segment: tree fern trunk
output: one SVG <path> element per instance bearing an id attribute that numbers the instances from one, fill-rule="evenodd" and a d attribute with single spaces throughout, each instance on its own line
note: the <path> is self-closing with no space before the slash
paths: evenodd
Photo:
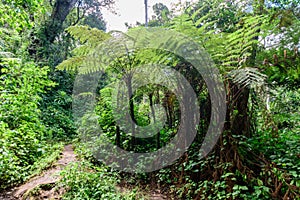
<path id="1" fill-rule="evenodd" d="M 232 113 L 231 120 L 231 133 L 234 135 L 244 135 L 247 137 L 251 137 L 250 130 L 250 126 L 251 126 L 249 117 L 248 116 L 248 111 L 249 111 L 248 107 L 248 103 L 250 91 L 248 88 L 242 88 L 235 84 L 233 84 L 232 87 L 232 104 L 231 115 Z"/>
<path id="2" fill-rule="evenodd" d="M 118 126 L 116 126 L 116 145 L 119 147 L 121 147 L 121 142 L 120 131 L 120 127 Z"/>
<path id="3" fill-rule="evenodd" d="M 129 99 L 129 108 L 130 116 L 132 121 L 131 126 L 132 134 L 131 147 L 132 151 L 134 149 L 136 144 L 134 143 L 136 143 L 135 136 L 135 127 L 136 123 L 137 123 L 135 119 L 134 106 L 133 96 L 132 85 L 132 79 L 131 75 L 128 75 L 126 82 L 127 82 L 128 95 Z"/>

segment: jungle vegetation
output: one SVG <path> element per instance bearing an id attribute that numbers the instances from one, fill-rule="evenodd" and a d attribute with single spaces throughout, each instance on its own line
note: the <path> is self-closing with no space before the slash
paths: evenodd
<path id="1" fill-rule="evenodd" d="M 63 178 L 54 187 L 63 187 L 67 189 L 62 199 L 144 199 L 144 191 L 158 190 L 172 199 L 300 199 L 300 23 L 300 0 L 254 0 L 250 1 L 200 0 L 195 3 L 178 4 L 173 8 L 169 8 L 162 3 L 153 5 L 154 14 L 148 24 L 149 28 L 145 28 L 142 22 L 128 26 L 128 32 L 106 31 L 106 22 L 101 13 L 104 7 L 113 10 L 114 0 L 2 0 L 0 4 L 0 184 L 0 190 L 5 190 L 23 183 L 48 167 L 59 157 L 63 144 L 72 143 L 81 163 L 75 167 L 68 167 L 60 174 Z M 74 100 L 81 105 L 92 95 L 97 102 L 93 111 L 107 141 L 125 150 L 135 152 L 153 152 L 166 145 L 177 133 L 182 122 L 179 98 L 169 88 L 153 84 L 148 84 L 133 91 L 133 70 L 143 70 L 145 64 L 154 64 L 165 65 L 179 72 L 190 84 L 196 95 L 200 115 L 196 138 L 182 156 L 171 165 L 149 173 L 129 173 L 120 171 L 95 158 L 81 136 L 87 132 L 93 132 L 95 127 L 89 125 L 91 118 L 90 113 L 77 110 L 77 116 L 73 115 Z M 107 41 L 112 40 L 111 46 L 106 46 L 108 52 L 117 52 L 119 42 L 124 38 L 132 38 L 136 32 L 145 33 L 143 41 L 147 42 L 146 33 L 153 27 L 177 32 L 204 48 L 220 73 L 220 78 L 225 89 L 226 107 L 225 123 L 216 145 L 204 158 L 199 158 L 199 151 L 211 121 L 212 112 L 208 86 L 203 78 L 192 64 L 179 55 L 160 49 L 137 49 L 112 58 L 102 54 L 99 59 L 106 65 L 89 64 L 94 54 Z M 118 123 L 118 116 L 113 113 L 115 109 L 120 109 L 111 96 L 117 80 L 124 78 L 129 97 L 125 107 L 128 111 L 129 118 L 138 126 L 147 126 L 153 121 L 158 121 L 160 115 L 153 105 L 160 104 L 166 118 L 162 128 L 153 136 L 148 138 L 134 138 L 139 132 L 134 126 L 120 127 Z M 98 83 L 95 94 L 72 92 L 78 75 L 92 79 L 95 73 L 103 73 Z M 115 187 L 121 185 L 131 192 L 123 194 Z M 81 88 L 89 88 L 89 82 L 81 81 Z M 148 81 L 155 78 L 155 67 Z M 174 48 L 179 47 L 181 43 L 174 43 Z M 194 122 L 184 122 L 190 125 Z"/>

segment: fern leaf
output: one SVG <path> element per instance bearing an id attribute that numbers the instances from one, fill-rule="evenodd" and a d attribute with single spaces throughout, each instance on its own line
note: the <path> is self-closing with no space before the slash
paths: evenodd
<path id="1" fill-rule="evenodd" d="M 246 67 L 246 68 L 235 70 L 231 71 L 228 75 L 232 78 L 233 82 L 242 86 L 242 87 L 255 88 L 255 87 L 264 85 L 266 82 L 266 78 L 268 77 L 257 70 L 259 69 L 255 68 Z"/>
<path id="2" fill-rule="evenodd" d="M 70 58 L 64 61 L 56 67 L 58 70 L 62 70 L 75 71 L 80 67 L 81 67 L 86 59 L 86 56 L 76 56 L 71 58 Z"/>

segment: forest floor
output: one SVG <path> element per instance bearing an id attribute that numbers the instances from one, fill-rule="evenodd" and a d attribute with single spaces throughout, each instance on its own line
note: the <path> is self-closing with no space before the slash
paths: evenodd
<path id="1" fill-rule="evenodd" d="M 66 166 L 73 162 L 76 162 L 77 160 L 73 150 L 72 145 L 66 145 L 62 154 L 61 158 L 56 162 L 55 162 L 53 166 L 38 176 L 34 177 L 22 185 L 19 186 L 6 191 L 0 194 L 0 199 L 3 200 L 29 199 L 33 199 L 37 200 L 42 199 L 59 199 L 64 191 L 59 191 L 55 190 L 55 183 L 60 180 L 59 172 Z"/>
<path id="2" fill-rule="evenodd" d="M 50 200 L 61 199 L 61 198 L 65 191 L 63 188 L 59 189 L 55 188 L 56 184 L 60 179 L 60 173 L 66 166 L 79 161 L 77 159 L 73 149 L 72 145 L 66 145 L 61 155 L 61 158 L 56 162 L 48 169 L 39 175 L 32 178 L 25 183 L 17 187 L 9 189 L 0 193 L 0 200 L 33 200 L 31 199 L 38 200 Z M 164 200 L 168 198 L 158 191 L 147 191 L 146 199 L 157 200 Z M 125 185 L 123 186 L 119 185 L 118 188 L 121 191 L 129 189 Z"/>

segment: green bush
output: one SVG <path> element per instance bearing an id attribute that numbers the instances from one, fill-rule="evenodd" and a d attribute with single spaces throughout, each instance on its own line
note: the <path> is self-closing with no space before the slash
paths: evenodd
<path id="1" fill-rule="evenodd" d="M 43 103 L 42 101 L 43 106 L 41 108 L 43 114 L 42 115 L 41 119 L 49 131 L 48 138 L 50 139 L 54 139 L 58 140 L 63 139 L 68 139 L 72 138 L 73 135 L 74 137 L 75 129 L 75 125 L 72 116 L 72 112 L 71 108 L 72 102 L 72 97 L 65 92 L 60 90 L 59 90 L 49 97 L 51 95 L 47 95 L 47 96 L 43 98 Z"/>
<path id="2" fill-rule="evenodd" d="M 0 99 L 2 103 L 0 105 L 0 175 L 0 188 L 7 187 L 14 183 L 15 184 L 23 180 L 30 173 L 28 169 L 41 157 L 45 149 L 44 143 L 42 142 L 47 133 L 46 127 L 43 124 L 40 119 L 39 101 L 41 100 L 40 93 L 43 93 L 45 87 L 50 87 L 55 84 L 47 79 L 48 68 L 40 68 L 31 63 L 23 63 L 19 60 L 15 59 L 10 59 L 0 63 L 1 68 L 0 77 Z"/>
<path id="3" fill-rule="evenodd" d="M 67 167 L 64 171 L 61 172 L 62 178 L 60 182 L 59 187 L 63 187 L 68 191 L 63 195 L 63 199 L 68 200 L 72 200 L 76 199 L 81 200 L 108 200 L 112 199 L 117 200 L 124 200 L 135 199 L 134 196 L 135 196 L 134 192 L 128 193 L 123 193 L 116 188 L 117 182 L 117 177 L 116 173 L 110 172 L 104 167 L 95 169 L 91 170 L 92 165 L 86 162 L 79 163 L 73 163 Z"/>

